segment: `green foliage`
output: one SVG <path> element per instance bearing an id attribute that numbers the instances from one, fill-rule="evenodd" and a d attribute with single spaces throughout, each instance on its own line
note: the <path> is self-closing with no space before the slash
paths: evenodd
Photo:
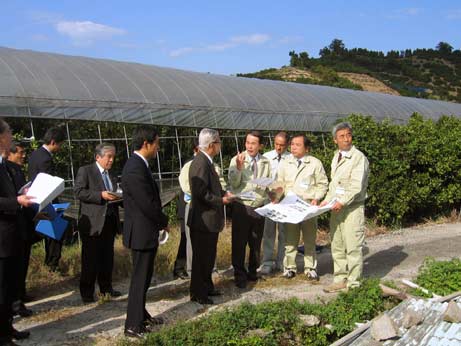
<path id="1" fill-rule="evenodd" d="M 171 225 L 176 225 L 178 224 L 177 207 L 177 199 L 175 198 L 163 208 L 163 212 L 168 216 L 168 224 Z"/>
<path id="2" fill-rule="evenodd" d="M 337 71 L 369 74 L 396 90 L 403 96 L 439 99 L 460 102 L 461 98 L 461 90 L 456 86 L 461 86 L 461 50 L 455 50 L 448 42 L 439 42 L 434 49 L 408 49 L 400 51 L 392 50 L 386 53 L 360 48 L 347 49 L 342 39 L 333 39 L 331 43 L 320 50 L 318 58 L 309 58 L 307 51 L 297 53 L 293 50 L 289 52 L 289 66 L 302 69 L 312 69 L 321 66 Z M 295 81 L 301 83 L 320 84 L 344 88 L 358 89 L 348 79 L 347 82 L 328 79 L 320 82 L 316 79 L 303 78 Z M 266 79 L 283 80 L 277 69 L 268 69 L 252 74 L 248 74 L 244 76 Z"/>
<path id="3" fill-rule="evenodd" d="M 363 282 L 361 287 L 342 294 L 328 304 L 313 304 L 295 299 L 275 302 L 267 302 L 255 305 L 249 303 L 245 303 L 235 308 L 213 313 L 203 318 L 193 321 L 181 322 L 173 326 L 161 330 L 157 333 L 149 335 L 143 345 L 157 345 L 161 346 L 174 345 L 239 345 L 251 346 L 268 345 L 328 345 L 350 331 L 355 327 L 355 323 L 370 319 L 384 309 L 384 302 L 376 279 L 370 279 Z M 308 327 L 303 326 L 299 314 L 315 314 L 321 321 L 320 326 Z M 265 336 L 248 336 L 248 330 L 262 329 L 270 332 Z M 333 331 L 325 327 L 326 323 L 333 325 Z"/>
<path id="4" fill-rule="evenodd" d="M 367 157 L 370 163 L 370 170 L 367 206 L 367 213 L 369 217 L 376 219 L 378 223 L 390 226 L 396 226 L 429 218 L 433 218 L 450 213 L 453 208 L 459 208 L 461 201 L 461 160 L 459 156 L 461 149 L 461 121 L 453 117 L 442 117 L 436 122 L 429 120 L 424 120 L 419 114 L 414 114 L 406 125 L 396 125 L 389 121 L 375 122 L 372 118 L 354 115 L 346 119 L 352 123 L 354 130 L 354 143 Z"/>
<path id="5" fill-rule="evenodd" d="M 420 268 L 416 281 L 417 284 L 439 295 L 445 296 L 457 291 L 461 291 L 461 259 L 455 258 L 449 261 L 437 261 L 433 258 L 426 258 L 423 264 Z"/>

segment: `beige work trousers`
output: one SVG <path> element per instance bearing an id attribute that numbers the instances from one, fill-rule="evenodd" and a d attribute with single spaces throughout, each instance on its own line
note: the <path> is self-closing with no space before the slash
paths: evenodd
<path id="1" fill-rule="evenodd" d="M 304 272 L 311 270 L 316 270 L 317 266 L 316 252 L 315 250 L 317 230 L 317 219 L 316 217 L 297 224 L 284 223 L 285 241 L 284 270 L 292 270 L 296 272 L 297 269 L 296 264 L 296 258 L 301 232 L 303 236 L 304 246 Z"/>
<path id="2" fill-rule="evenodd" d="M 338 212 L 331 212 L 330 225 L 330 230 L 332 238 L 331 248 L 334 265 L 334 282 L 347 281 L 347 287 L 357 287 L 363 271 L 363 256 L 362 251 L 364 240 L 365 221 L 364 208 L 364 204 L 360 204 L 353 206 L 345 207 Z"/>

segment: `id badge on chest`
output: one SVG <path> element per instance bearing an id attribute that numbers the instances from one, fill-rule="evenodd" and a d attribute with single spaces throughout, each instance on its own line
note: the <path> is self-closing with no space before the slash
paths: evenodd
<path id="1" fill-rule="evenodd" d="M 345 189 L 342 187 L 337 187 L 336 190 L 336 196 L 341 196 L 345 194 Z"/>
<path id="2" fill-rule="evenodd" d="M 302 180 L 299 185 L 302 188 L 307 190 L 308 189 L 310 185 L 308 180 Z"/>

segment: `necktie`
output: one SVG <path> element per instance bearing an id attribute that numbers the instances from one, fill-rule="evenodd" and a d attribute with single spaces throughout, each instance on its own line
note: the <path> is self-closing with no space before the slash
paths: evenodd
<path id="1" fill-rule="evenodd" d="M 342 153 L 340 152 L 339 151 L 337 163 L 339 163 L 342 158 Z"/>
<path id="2" fill-rule="evenodd" d="M 256 158 L 253 158 L 252 160 L 252 164 L 253 178 L 256 179 L 257 177 L 257 165 Z"/>
<path id="3" fill-rule="evenodd" d="M 277 159 L 278 162 L 280 162 L 281 158 L 281 154 L 278 154 Z"/>
<path id="4" fill-rule="evenodd" d="M 107 171 L 103 171 L 102 175 L 104 183 L 106 190 L 107 191 L 112 191 L 111 184 L 110 179 L 109 181 L 108 173 Z"/>
<path id="5" fill-rule="evenodd" d="M 297 162 L 298 162 L 297 167 L 299 168 L 302 162 L 301 159 L 298 159 Z"/>

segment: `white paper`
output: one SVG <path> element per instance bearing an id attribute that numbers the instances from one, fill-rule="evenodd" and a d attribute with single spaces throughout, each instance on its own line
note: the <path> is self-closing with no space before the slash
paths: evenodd
<path id="1" fill-rule="evenodd" d="M 289 192 L 283 200 L 279 204 L 270 203 L 262 207 L 256 209 L 255 211 L 262 216 L 267 217 L 276 222 L 296 224 L 324 213 L 330 210 L 334 204 L 335 200 L 330 201 L 328 204 L 322 207 L 311 205 L 299 198 L 296 194 Z"/>
<path id="2" fill-rule="evenodd" d="M 255 192 L 253 191 L 246 191 L 248 192 L 244 192 L 234 195 L 237 197 L 235 198 L 240 198 L 242 200 L 247 200 L 252 201 L 256 200 L 257 196 Z"/>
<path id="3" fill-rule="evenodd" d="M 64 179 L 54 176 L 49 175 L 45 173 L 39 173 L 36 177 L 28 191 L 26 195 L 36 197 L 32 201 L 38 205 L 38 212 L 40 212 L 43 208 L 54 200 L 58 196 L 64 191 Z"/>
<path id="4" fill-rule="evenodd" d="M 249 181 L 250 184 L 254 184 L 262 187 L 266 187 L 270 185 L 274 182 L 274 179 L 270 177 L 263 177 L 261 178 L 257 178 Z"/>

